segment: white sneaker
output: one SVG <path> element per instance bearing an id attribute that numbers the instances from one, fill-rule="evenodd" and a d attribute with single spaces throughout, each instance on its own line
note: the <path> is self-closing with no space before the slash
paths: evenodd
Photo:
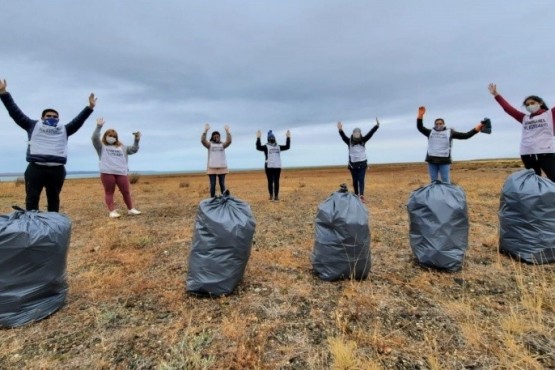
<path id="1" fill-rule="evenodd" d="M 110 212 L 109 215 L 110 218 L 119 218 L 121 215 L 116 211 L 118 210 L 114 210 Z"/>
<path id="2" fill-rule="evenodd" d="M 140 215 L 142 212 L 134 208 L 133 208 L 129 210 L 128 211 L 128 215 Z"/>

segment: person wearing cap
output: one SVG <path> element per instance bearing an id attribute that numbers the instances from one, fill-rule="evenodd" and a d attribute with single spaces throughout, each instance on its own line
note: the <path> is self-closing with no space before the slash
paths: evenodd
<path id="1" fill-rule="evenodd" d="M 286 132 L 286 145 L 278 145 L 272 130 L 268 131 L 267 138 L 267 142 L 265 145 L 261 145 L 261 131 L 259 130 L 256 134 L 257 137 L 256 142 L 256 149 L 264 152 L 265 158 L 265 171 L 268 183 L 269 199 L 271 201 L 279 201 L 279 185 L 281 170 L 281 164 L 280 151 L 290 150 L 290 130 Z"/>
<path id="2" fill-rule="evenodd" d="M 92 135 L 92 143 L 99 157 L 100 179 L 104 188 L 105 202 L 109 211 L 109 217 L 114 218 L 118 218 L 122 215 L 115 209 L 114 196 L 116 185 L 122 195 L 124 202 L 127 208 L 127 213 L 132 216 L 141 214 L 141 212 L 134 208 L 131 196 L 130 185 L 128 177 L 128 155 L 136 154 L 139 149 L 140 132 L 133 133 L 134 137 L 134 142 L 132 146 L 125 146 L 119 141 L 117 131 L 113 129 L 107 129 L 100 140 L 100 131 L 106 121 L 102 118 L 96 120 L 97 125 Z"/>
<path id="3" fill-rule="evenodd" d="M 538 176 L 541 176 L 542 170 L 550 180 L 555 182 L 555 146 L 553 142 L 553 138 L 555 131 L 555 107 L 549 109 L 543 99 L 535 95 L 527 96 L 522 103 L 528 113 L 520 112 L 504 99 L 497 91 L 496 85 L 492 83 L 487 86 L 489 91 L 506 113 L 522 124 L 520 148 L 520 153 L 521 159 L 526 169 L 533 169 Z"/>
<path id="4" fill-rule="evenodd" d="M 359 196 L 361 201 L 365 202 L 364 194 L 366 170 L 368 166 L 367 163 L 367 158 L 365 145 L 379 128 L 379 122 L 376 117 L 376 124 L 367 134 L 363 136 L 360 128 L 355 128 L 349 138 L 343 131 L 342 121 L 337 123 L 337 127 L 341 138 L 348 145 L 349 153 L 348 167 L 350 171 L 355 195 Z"/>
<path id="5" fill-rule="evenodd" d="M 26 210 L 39 210 L 40 197 L 44 187 L 46 191 L 47 201 L 47 211 L 52 212 L 59 212 L 60 204 L 60 195 L 66 176 L 65 165 L 67 161 L 67 147 L 68 137 L 76 133 L 91 114 L 96 104 L 96 97 L 91 93 L 88 98 L 89 104 L 71 121 L 65 125 L 59 124 L 59 115 L 56 110 L 49 108 L 43 110 L 40 120 L 32 119 L 25 115 L 16 104 L 7 89 L 7 80 L 0 80 L 0 97 L 10 116 L 15 122 L 19 126 L 27 132 L 28 140 L 26 159 L 29 164 L 24 173 L 26 197 Z"/>
<path id="6" fill-rule="evenodd" d="M 434 126 L 431 130 L 423 126 L 423 118 L 426 111 L 425 106 L 418 107 L 417 126 L 418 131 L 428 138 L 428 147 L 425 161 L 428 163 L 428 169 L 431 182 L 438 181 L 439 177 L 443 183 L 450 184 L 450 164 L 452 163 L 451 154 L 452 139 L 469 139 L 481 131 L 484 125 L 480 123 L 471 130 L 465 133 L 456 131 L 446 127 L 443 118 L 437 118 L 434 122 Z"/>
<path id="7" fill-rule="evenodd" d="M 201 144 L 208 149 L 207 172 L 206 172 L 209 178 L 210 186 L 210 197 L 215 197 L 216 189 L 216 177 L 218 178 L 221 194 L 226 193 L 225 178 L 226 174 L 229 172 L 226 159 L 225 149 L 231 145 L 232 139 L 229 126 L 225 124 L 224 128 L 226 133 L 226 140 L 222 144 L 220 133 L 217 131 L 213 131 L 209 140 L 207 140 L 207 133 L 210 129 L 210 126 L 207 122 L 201 137 Z"/>

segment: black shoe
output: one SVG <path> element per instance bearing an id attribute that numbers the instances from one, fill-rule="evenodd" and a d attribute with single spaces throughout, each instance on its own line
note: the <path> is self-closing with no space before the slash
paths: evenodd
<path id="1" fill-rule="evenodd" d="M 222 194 L 222 196 L 229 196 L 230 194 L 230 193 L 229 189 L 226 189 Z"/>

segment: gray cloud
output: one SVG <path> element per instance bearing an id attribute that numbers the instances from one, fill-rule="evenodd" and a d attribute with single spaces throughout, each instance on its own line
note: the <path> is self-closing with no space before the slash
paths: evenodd
<path id="1" fill-rule="evenodd" d="M 255 130 L 293 131 L 293 146 L 283 163 L 290 166 L 344 164 L 347 151 L 336 133 L 335 122 L 342 119 L 348 127 L 380 118 L 383 124 L 369 146 L 370 162 L 413 161 L 423 159 L 426 141 L 413 126 L 418 105 L 428 106 L 427 123 L 439 115 L 459 130 L 468 130 L 486 115 L 494 121 L 494 136 L 480 135 L 469 142 L 455 143 L 454 159 L 518 156 L 519 126 L 503 113 L 485 89 L 489 82 L 498 82 L 500 92 L 518 108 L 524 95 L 535 93 L 554 104 L 551 44 L 546 36 L 552 33 L 553 8 L 549 1 L 532 1 L 525 5 L 498 0 L 490 1 L 445 2 L 432 0 L 399 4 L 351 1 L 213 2 L 191 1 L 166 1 L 159 3 L 140 1 L 115 2 L 104 0 L 88 3 L 65 0 L 52 2 L 35 0 L 3 4 L 1 29 L 4 36 L 0 58 L 0 78 L 6 78 L 17 104 L 29 115 L 37 118 L 44 106 L 55 106 L 68 120 L 85 105 L 88 94 L 94 90 L 99 100 L 94 115 L 70 141 L 69 170 L 95 170 L 97 163 L 89 138 L 96 117 L 102 116 L 119 131 L 127 133 L 139 129 L 144 133 L 141 151 L 130 160 L 134 170 L 203 170 L 206 152 L 198 142 L 205 121 L 220 129 L 229 122 L 235 139 L 229 150 L 230 163 L 236 168 L 261 167 L 262 162 L 254 151 Z M 25 135 L 0 109 L 2 152 L 14 158 L 0 160 L 3 172 L 24 170 Z"/>

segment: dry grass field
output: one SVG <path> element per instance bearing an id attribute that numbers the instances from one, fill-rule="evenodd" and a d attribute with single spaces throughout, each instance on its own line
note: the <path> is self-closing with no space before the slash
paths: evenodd
<path id="1" fill-rule="evenodd" d="M 368 170 L 366 192 L 370 215 L 372 270 L 367 281 L 323 282 L 312 274 L 310 260 L 314 239 L 314 221 L 318 205 L 344 182 L 351 186 L 347 168 L 285 169 L 282 173 L 281 202 L 268 202 L 264 172 L 232 172 L 226 179 L 233 196 L 250 203 L 256 219 L 255 241 L 244 279 L 232 296 L 211 299 L 186 295 L 184 283 L 198 203 L 208 195 L 208 180 L 205 175 L 143 176 L 132 187 L 136 205 L 144 214 L 134 217 L 108 218 L 99 179 L 67 180 L 62 193 L 62 211 L 74 221 L 68 260 L 69 295 L 66 304 L 49 318 L 20 328 L 0 330 L 0 369 L 9 369 L 381 369 L 555 369 L 555 265 L 534 266 L 517 262 L 497 252 L 499 193 L 507 175 L 521 167 L 518 160 L 455 162 L 452 171 L 452 180 L 466 191 L 470 222 L 469 248 L 462 272 L 451 273 L 428 270 L 415 264 L 409 245 L 406 204 L 412 190 L 429 183 L 425 164 L 374 165 Z M 13 181 L 0 183 L 0 212 L 9 214 L 12 204 L 24 205 L 24 186 Z M 117 203 L 122 206 L 121 196 L 117 194 Z"/>

